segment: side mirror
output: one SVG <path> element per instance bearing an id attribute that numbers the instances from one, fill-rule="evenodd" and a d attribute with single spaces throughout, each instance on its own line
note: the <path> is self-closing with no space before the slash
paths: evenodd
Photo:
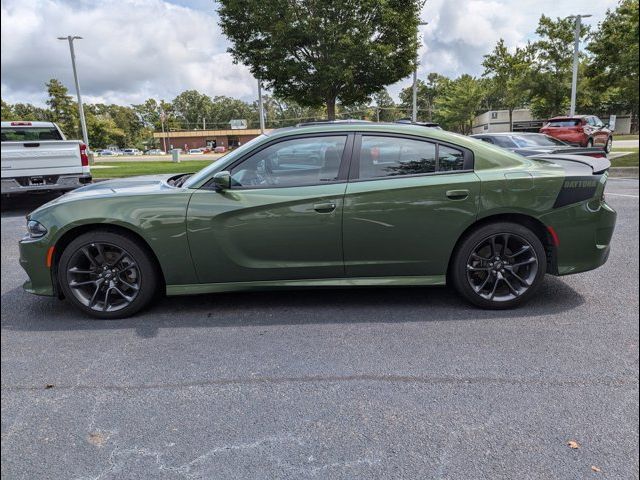
<path id="1" fill-rule="evenodd" d="M 218 190 L 228 190 L 231 186 L 231 176 L 229 171 L 222 171 L 216 173 L 213 177 L 213 183 L 217 191 Z"/>

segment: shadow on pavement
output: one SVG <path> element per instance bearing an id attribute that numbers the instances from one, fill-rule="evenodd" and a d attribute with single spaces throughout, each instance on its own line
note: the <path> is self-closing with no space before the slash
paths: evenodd
<path id="1" fill-rule="evenodd" d="M 553 315 L 576 308 L 585 302 L 581 295 L 558 278 L 548 276 L 535 298 L 524 306 L 516 310 L 496 311 L 483 310 L 472 307 L 463 302 L 452 289 L 443 287 L 421 288 L 375 288 L 296 290 L 260 292 L 240 292 L 183 297 L 170 297 L 160 300 L 151 308 L 131 318 L 120 320 L 94 320 L 77 311 L 67 302 L 52 298 L 31 296 L 18 287 L 2 295 L 2 328 L 23 331 L 95 330 L 133 328 L 140 337 L 155 337 L 160 328 L 210 328 L 252 326 L 413 322 L 483 320 L 521 318 Z"/>
<path id="2" fill-rule="evenodd" d="M 23 216 L 29 213 L 44 204 L 62 195 L 64 193 L 33 193 L 31 194 L 25 194 L 8 197 L 2 197 L 0 204 L 1 206 L 1 217 Z"/>

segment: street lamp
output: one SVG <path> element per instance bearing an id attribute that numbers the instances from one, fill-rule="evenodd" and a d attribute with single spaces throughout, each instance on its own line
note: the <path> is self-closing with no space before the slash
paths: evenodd
<path id="1" fill-rule="evenodd" d="M 80 90 L 79 82 L 76 69 L 75 58 L 74 46 L 73 42 L 77 39 L 83 39 L 79 36 L 68 36 L 66 37 L 58 37 L 59 40 L 67 40 L 69 44 L 73 71 L 78 102 L 78 106 L 81 126 L 82 131 L 83 141 L 88 149 L 89 144 L 87 131 L 83 107 Z"/>
<path id="2" fill-rule="evenodd" d="M 418 65 L 419 61 L 418 57 L 418 53 L 416 50 L 416 55 L 415 68 L 413 74 L 413 81 L 412 104 L 412 123 L 417 123 L 417 81 Z M 427 22 L 419 22 L 418 25 L 421 26 L 429 24 Z"/>
<path id="3" fill-rule="evenodd" d="M 575 18 L 574 48 L 573 65 L 572 80 L 571 95 L 570 116 L 575 115 L 576 105 L 577 85 L 577 81 L 579 61 L 579 48 L 581 28 L 581 19 L 593 16 L 589 14 L 584 15 L 579 15 L 568 17 L 571 18 Z"/>

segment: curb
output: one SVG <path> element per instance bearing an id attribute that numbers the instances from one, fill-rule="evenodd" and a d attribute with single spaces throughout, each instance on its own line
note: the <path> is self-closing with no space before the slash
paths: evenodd
<path id="1" fill-rule="evenodd" d="M 639 167 L 609 167 L 609 175 L 612 177 L 622 177 L 635 178 L 639 178 Z"/>

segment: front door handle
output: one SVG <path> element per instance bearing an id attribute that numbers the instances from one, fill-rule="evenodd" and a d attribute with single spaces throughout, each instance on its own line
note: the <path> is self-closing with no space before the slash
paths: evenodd
<path id="1" fill-rule="evenodd" d="M 330 213 L 334 211 L 336 207 L 336 203 L 332 202 L 329 202 L 325 203 L 319 203 L 314 205 L 314 210 L 319 213 Z"/>
<path id="2" fill-rule="evenodd" d="M 459 190 L 450 190 L 446 191 L 446 195 L 449 199 L 456 200 L 463 200 L 469 197 L 470 191 L 466 189 L 461 189 Z"/>

